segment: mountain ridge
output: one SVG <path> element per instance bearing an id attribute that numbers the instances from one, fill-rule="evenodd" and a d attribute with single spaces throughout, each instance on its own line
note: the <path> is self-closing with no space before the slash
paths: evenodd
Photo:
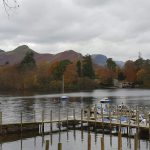
<path id="1" fill-rule="evenodd" d="M 52 62 L 59 61 L 67 59 L 71 61 L 74 61 L 81 60 L 82 56 L 82 54 L 77 52 L 73 50 L 68 50 L 55 54 L 46 53 L 42 54 L 35 51 L 30 48 L 26 45 L 22 45 L 20 46 L 19 46 L 13 50 L 9 51 L 5 51 L 0 49 L 0 65 L 5 65 L 7 63 L 12 64 L 16 64 L 22 61 L 27 52 L 32 52 L 34 53 L 34 57 L 37 63 L 39 63 L 45 61 L 50 63 Z M 97 64 L 98 65 L 105 66 L 106 64 L 107 58 L 108 60 L 107 56 L 100 54 L 94 54 L 92 55 L 91 55 L 93 63 Z M 124 63 L 125 62 L 119 61 L 118 60 L 118 64 L 122 64 L 120 66 L 122 67 Z"/>

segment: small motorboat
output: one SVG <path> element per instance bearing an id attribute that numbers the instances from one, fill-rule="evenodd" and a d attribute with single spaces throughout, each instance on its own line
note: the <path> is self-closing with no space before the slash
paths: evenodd
<path id="1" fill-rule="evenodd" d="M 111 101 L 112 100 L 107 97 L 104 98 L 103 97 L 100 101 L 100 103 L 110 103 Z"/>
<path id="2" fill-rule="evenodd" d="M 65 95 L 64 95 L 60 97 L 60 100 L 68 100 L 69 98 L 69 96 Z"/>

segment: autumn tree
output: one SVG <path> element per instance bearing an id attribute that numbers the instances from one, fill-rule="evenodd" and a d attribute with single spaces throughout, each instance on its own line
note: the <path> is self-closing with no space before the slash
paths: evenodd
<path id="1" fill-rule="evenodd" d="M 126 80 L 130 82 L 135 82 L 136 80 L 136 76 L 137 70 L 136 72 L 136 67 L 133 61 L 130 60 L 126 62 L 124 68 L 124 73 L 126 77 Z"/>
<path id="2" fill-rule="evenodd" d="M 74 63 L 70 64 L 67 66 L 65 71 L 64 74 L 65 90 L 66 88 L 70 90 L 73 89 L 77 89 L 78 83 L 78 74 L 76 70 L 76 65 L 77 64 Z"/>
<path id="3" fill-rule="evenodd" d="M 99 80 L 99 84 L 103 86 L 111 86 L 113 83 L 112 71 L 109 69 L 105 67 L 100 67 L 100 68 L 96 70 L 96 75 Z"/>
<path id="4" fill-rule="evenodd" d="M 49 85 L 51 80 L 52 80 L 52 79 L 51 75 L 52 77 L 50 70 L 50 64 L 46 62 L 42 62 L 40 63 L 39 63 L 37 67 L 36 72 L 34 79 L 36 84 L 35 83 L 35 87 L 38 89 L 43 89 L 43 90 L 47 89 L 45 90 L 49 89 Z"/>

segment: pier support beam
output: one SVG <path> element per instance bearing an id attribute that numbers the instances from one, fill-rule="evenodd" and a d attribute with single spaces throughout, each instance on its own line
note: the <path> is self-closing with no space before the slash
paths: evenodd
<path id="1" fill-rule="evenodd" d="M 88 137 L 88 150 L 91 150 L 91 134 L 89 132 Z"/>
<path id="2" fill-rule="evenodd" d="M 2 112 L 0 112 L 0 134 L 2 134 Z"/>

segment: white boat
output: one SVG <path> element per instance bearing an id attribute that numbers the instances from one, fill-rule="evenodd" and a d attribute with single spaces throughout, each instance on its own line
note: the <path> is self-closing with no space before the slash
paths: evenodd
<path id="1" fill-rule="evenodd" d="M 110 103 L 111 101 L 112 100 L 107 97 L 105 97 L 101 99 L 100 102 L 101 103 Z"/>
<path id="2" fill-rule="evenodd" d="M 64 95 L 59 98 L 62 100 L 68 100 L 69 98 L 69 96 L 65 95 Z"/>

